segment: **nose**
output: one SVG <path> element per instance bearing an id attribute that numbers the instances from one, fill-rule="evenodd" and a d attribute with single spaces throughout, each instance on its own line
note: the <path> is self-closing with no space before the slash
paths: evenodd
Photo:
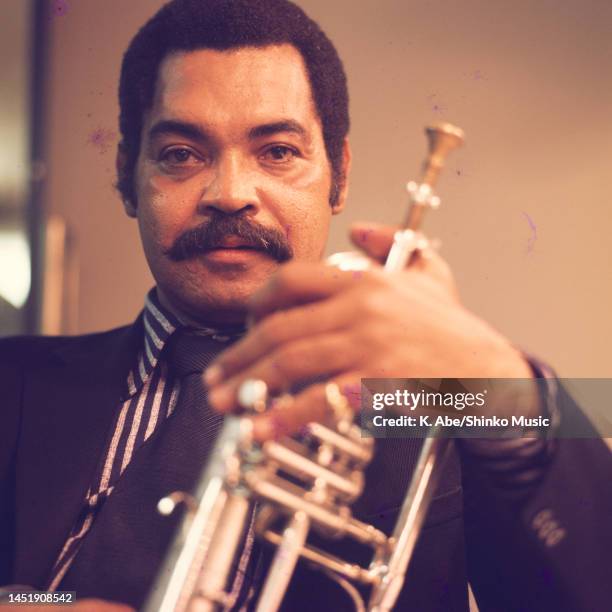
<path id="1" fill-rule="evenodd" d="M 241 212 L 255 213 L 258 208 L 258 200 L 255 185 L 255 178 L 246 164 L 238 153 L 228 153 L 221 156 L 217 161 L 211 182 L 207 184 L 203 191 L 200 203 L 200 212 L 204 213 L 211 209 L 228 214 L 233 214 Z"/>

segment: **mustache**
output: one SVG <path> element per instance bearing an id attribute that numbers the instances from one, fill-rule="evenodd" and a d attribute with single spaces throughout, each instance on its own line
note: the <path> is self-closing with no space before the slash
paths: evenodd
<path id="1" fill-rule="evenodd" d="M 229 236 L 237 237 L 246 242 L 248 246 L 264 252 L 277 261 L 282 263 L 293 258 L 293 251 L 285 234 L 278 230 L 265 227 L 246 219 L 244 216 L 236 217 L 216 213 L 210 220 L 196 227 L 186 231 L 176 238 L 173 244 L 165 253 L 172 261 L 179 262 L 192 259 L 222 245 L 223 241 Z"/>

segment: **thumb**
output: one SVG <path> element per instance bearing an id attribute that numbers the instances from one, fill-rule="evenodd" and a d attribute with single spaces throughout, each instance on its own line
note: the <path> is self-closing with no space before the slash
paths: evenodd
<path id="1" fill-rule="evenodd" d="M 383 264 L 394 241 L 394 235 L 400 228 L 371 222 L 358 222 L 351 225 L 350 232 L 351 241 L 370 257 Z M 433 249 L 428 249 L 425 256 L 417 252 L 410 261 L 410 270 L 424 273 L 445 287 L 458 300 L 458 293 L 451 270 L 445 260 Z"/>
<path id="2" fill-rule="evenodd" d="M 363 251 L 370 257 L 380 262 L 384 262 L 387 256 L 393 242 L 395 232 L 398 231 L 396 227 L 370 222 L 358 222 L 352 224 L 350 230 L 350 237 L 353 244 Z"/>

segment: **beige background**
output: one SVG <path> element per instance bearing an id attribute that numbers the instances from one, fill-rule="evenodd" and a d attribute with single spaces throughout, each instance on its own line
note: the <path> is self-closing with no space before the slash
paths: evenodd
<path id="1" fill-rule="evenodd" d="M 423 126 L 435 120 L 452 120 L 467 130 L 468 146 L 453 158 L 440 186 L 444 207 L 429 218 L 427 232 L 442 239 L 443 253 L 453 266 L 466 303 L 526 349 L 547 359 L 563 376 L 611 377 L 612 305 L 611 260 L 612 194 L 612 3 L 602 0 L 464 0 L 455 2 L 439 0 L 392 1 L 304 0 L 298 3 L 322 24 L 343 55 L 349 77 L 353 126 L 351 135 L 355 159 L 349 210 L 333 226 L 330 251 L 346 248 L 345 232 L 351 220 L 362 218 L 393 223 L 401 219 L 406 198 L 402 186 L 415 176 L 425 150 Z M 137 28 L 162 2 L 151 0 L 70 0 L 67 14 L 53 17 L 49 72 L 47 211 L 65 216 L 78 243 L 80 274 L 78 332 L 88 332 L 124 323 L 134 318 L 152 281 L 140 250 L 135 223 L 125 217 L 113 188 L 117 109 L 116 92 L 121 54 Z M 537 228 L 537 238 L 530 249 L 530 218 Z"/>

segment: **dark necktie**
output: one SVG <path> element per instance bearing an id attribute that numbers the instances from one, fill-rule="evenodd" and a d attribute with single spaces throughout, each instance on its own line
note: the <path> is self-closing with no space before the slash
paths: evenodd
<path id="1" fill-rule="evenodd" d="M 213 337 L 198 336 L 186 330 L 176 334 L 169 342 L 166 355 L 170 375 L 181 382 L 180 392 L 175 412 L 179 414 L 190 411 L 197 422 L 193 425 L 201 430 L 201 442 L 200 465 L 204 465 L 211 451 L 222 424 L 223 416 L 211 409 L 207 401 L 207 391 L 202 379 L 202 374 L 219 351 L 219 342 Z M 236 610 L 247 595 L 253 576 L 258 553 L 252 554 L 248 551 L 248 566 L 242 570 L 245 574 L 237 590 L 237 606 L 232 606 L 232 610 Z M 232 589 L 235 583 L 238 559 L 235 558 L 227 588 Z M 247 532 L 245 527 L 238 550 L 243 550 L 246 543 Z"/>
<path id="2" fill-rule="evenodd" d="M 207 390 L 202 379 L 202 373 L 225 345 L 209 335 L 199 335 L 189 330 L 180 330 L 169 339 L 165 354 L 170 376 L 180 382 L 180 392 L 174 413 L 185 422 L 185 426 L 192 426 L 198 433 L 200 439 L 198 457 L 202 460 L 206 459 L 220 429 L 223 416 L 211 409 L 207 401 Z M 181 417 L 184 412 L 190 414 Z"/>

